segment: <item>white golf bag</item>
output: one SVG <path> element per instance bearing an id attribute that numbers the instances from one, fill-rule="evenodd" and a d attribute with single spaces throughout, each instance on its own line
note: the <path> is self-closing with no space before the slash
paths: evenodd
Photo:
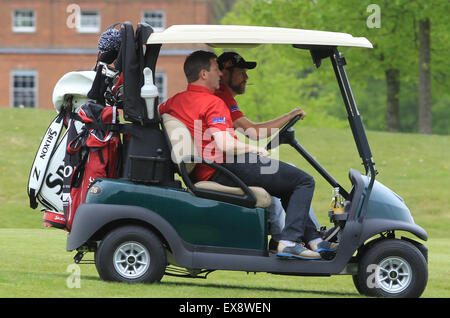
<path id="1" fill-rule="evenodd" d="M 90 99 L 86 96 L 90 90 L 96 74 L 94 71 L 81 71 L 77 72 L 70 72 L 64 75 L 57 83 L 54 88 L 53 95 L 53 104 L 58 114 L 49 126 L 43 137 L 35 157 L 30 173 L 28 183 L 28 194 L 30 201 L 30 206 L 34 209 L 38 207 L 38 201 L 41 205 L 40 209 L 44 212 L 44 225 L 60 228 L 65 228 L 65 221 L 63 207 L 63 197 L 64 160 L 67 144 L 67 133 L 69 125 L 74 125 L 77 131 L 80 132 L 83 126 L 82 122 L 71 119 L 70 113 L 76 113 L 81 106 Z"/>

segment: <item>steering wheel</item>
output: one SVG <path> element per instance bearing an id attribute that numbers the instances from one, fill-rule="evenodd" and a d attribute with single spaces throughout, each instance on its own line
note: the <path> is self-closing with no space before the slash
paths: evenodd
<path id="1" fill-rule="evenodd" d="M 286 140 L 283 140 L 283 138 L 288 132 L 292 132 L 293 134 L 293 129 L 294 128 L 290 129 L 301 117 L 301 115 L 297 115 L 294 117 L 285 124 L 279 131 L 268 143 L 265 147 L 266 150 L 271 150 L 269 149 L 275 148 L 279 146 L 279 144 L 286 143 Z"/>

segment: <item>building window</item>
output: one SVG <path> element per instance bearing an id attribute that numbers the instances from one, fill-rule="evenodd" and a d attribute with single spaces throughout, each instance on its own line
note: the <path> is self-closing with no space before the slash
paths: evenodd
<path id="1" fill-rule="evenodd" d="M 13 70 L 12 73 L 11 89 L 12 91 L 12 107 L 25 108 L 37 108 L 37 72 L 33 70 Z"/>
<path id="2" fill-rule="evenodd" d="M 163 11 L 144 11 L 142 17 L 142 21 L 152 26 L 154 31 L 163 31 L 165 28 L 165 12 Z"/>
<path id="3" fill-rule="evenodd" d="M 80 33 L 99 33 L 100 31 L 100 14 L 98 11 L 94 10 L 81 10 L 80 12 L 78 29 L 76 30 Z"/>
<path id="4" fill-rule="evenodd" d="M 13 32 L 16 32 L 31 33 L 36 31 L 36 23 L 35 10 L 21 9 L 19 10 L 14 10 L 13 15 Z"/>
<path id="5" fill-rule="evenodd" d="M 167 77 L 165 72 L 156 72 L 155 75 L 155 85 L 157 86 L 158 90 L 158 94 L 159 100 L 158 98 L 159 103 L 164 102 L 167 98 Z"/>

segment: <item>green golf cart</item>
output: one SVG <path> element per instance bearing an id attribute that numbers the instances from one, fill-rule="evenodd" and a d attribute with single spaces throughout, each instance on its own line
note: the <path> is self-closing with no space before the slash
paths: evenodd
<path id="1" fill-rule="evenodd" d="M 415 223 L 408 208 L 401 197 L 376 180 L 377 172 L 370 148 L 345 70 L 346 61 L 339 51 L 339 47 L 373 48 L 367 39 L 342 33 L 266 27 L 213 25 L 174 25 L 161 32 L 154 32 L 149 25 L 139 24 L 134 34 L 131 23 L 124 23 L 120 29 L 123 34 L 120 55 L 124 78 L 123 107 L 128 134 L 124 146 L 121 177 L 115 179 L 99 178 L 90 185 L 85 202 L 78 207 L 67 241 L 67 251 L 76 251 L 75 262 L 83 262 L 83 255 L 94 251 L 96 269 L 103 280 L 131 283 L 150 283 L 160 281 L 164 274 L 193 278 L 206 277 L 211 271 L 226 270 L 304 276 L 351 275 L 359 293 L 370 296 L 393 297 L 419 297 L 426 287 L 428 274 L 427 263 L 427 249 L 420 241 L 427 241 L 427 232 Z M 210 181 L 194 182 L 189 175 L 195 165 L 204 161 L 195 151 L 189 131 L 176 118 L 158 115 L 156 97 L 140 93 L 140 87 L 147 84 L 146 76 L 154 76 L 160 49 L 165 45 L 186 43 L 230 48 L 251 47 L 268 44 L 286 45 L 309 54 L 317 69 L 325 59 L 331 62 L 342 95 L 350 126 L 365 172 L 350 169 L 349 176 L 352 186 L 346 190 L 296 141 L 293 128 L 298 117 L 288 122 L 268 144 L 267 149 L 289 143 L 333 188 L 337 188 L 344 199 L 343 214 L 329 214 L 333 227 L 322 232 L 325 240 L 339 243 L 339 248 L 333 257 L 319 260 L 285 260 L 268 251 L 267 208 L 270 203 L 270 195 L 262 188 L 248 186 L 238 177 L 216 163 L 207 163 L 229 175 L 236 183 L 236 187 L 225 187 Z M 398 236 L 398 231 L 409 232 L 414 239 Z M 126 86 L 133 81 L 139 85 Z"/>

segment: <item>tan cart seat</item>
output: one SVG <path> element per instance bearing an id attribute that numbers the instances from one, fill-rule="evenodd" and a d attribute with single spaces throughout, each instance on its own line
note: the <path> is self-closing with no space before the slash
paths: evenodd
<path id="1" fill-rule="evenodd" d="M 162 119 L 165 130 L 171 144 L 171 153 L 172 161 L 179 165 L 184 157 L 189 156 L 194 156 L 198 157 L 198 152 L 191 135 L 184 123 L 169 114 L 162 114 Z M 209 190 L 238 195 L 243 195 L 244 191 L 238 187 L 225 186 L 213 181 L 201 181 L 194 184 L 198 189 Z M 256 198 L 256 202 L 255 206 L 265 208 L 269 207 L 271 203 L 271 196 L 265 189 L 260 187 L 250 186 L 249 188 L 255 197 Z M 192 163 L 187 163 L 186 168 L 188 173 L 192 172 L 197 162 Z"/>

